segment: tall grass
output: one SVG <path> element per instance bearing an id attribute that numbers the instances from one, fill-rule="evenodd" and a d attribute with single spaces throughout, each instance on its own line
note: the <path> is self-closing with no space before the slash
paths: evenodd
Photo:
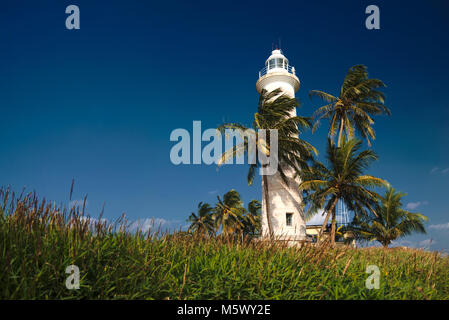
<path id="1" fill-rule="evenodd" d="M 127 222 L 124 216 L 112 225 L 84 217 L 82 208 L 59 208 L 44 200 L 40 201 L 32 194 L 21 195 L 15 199 L 8 189 L 0 189 L 0 299 L 248 299 L 449 299 L 449 259 L 435 252 L 428 252 L 421 250 L 372 248 L 364 249 L 313 247 L 291 248 L 278 244 L 220 238 L 208 238 L 177 232 L 173 234 L 130 232 L 126 228 Z M 68 275 L 64 272 L 69 265 L 79 266 L 81 276 L 80 289 L 71 291 L 64 286 Z M 365 272 L 368 265 L 377 265 L 381 271 L 380 288 L 370 290 L 364 285 L 368 276 Z"/>

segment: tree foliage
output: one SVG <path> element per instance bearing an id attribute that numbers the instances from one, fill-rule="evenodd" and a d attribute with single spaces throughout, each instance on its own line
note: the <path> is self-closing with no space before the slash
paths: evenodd
<path id="1" fill-rule="evenodd" d="M 331 238 L 333 244 L 335 241 L 336 214 L 335 209 L 338 200 L 342 201 L 348 209 L 361 216 L 368 216 L 370 212 L 375 214 L 375 205 L 380 197 L 372 188 L 376 187 L 389 185 L 385 180 L 369 175 L 364 174 L 373 160 L 377 160 L 377 155 L 371 150 L 367 150 L 361 151 L 361 141 L 356 139 L 346 140 L 344 137 L 340 147 L 337 146 L 328 138 L 327 153 L 327 165 L 317 162 L 303 173 L 303 181 L 300 185 L 300 189 L 305 193 L 304 201 L 309 207 L 306 213 L 306 219 L 317 213 L 319 209 L 324 208 L 323 215 L 326 214 L 325 220 L 320 232 L 321 236 L 328 222 L 330 217 L 332 217 Z"/>
<path id="2" fill-rule="evenodd" d="M 429 218 L 419 213 L 413 213 L 403 209 L 401 200 L 406 194 L 398 192 L 393 188 L 388 188 L 383 196 L 376 205 L 376 214 L 365 219 L 357 217 L 349 227 L 349 230 L 354 233 L 357 239 L 369 241 L 378 241 L 386 248 L 392 241 L 410 234 L 414 232 L 422 233 L 426 233 L 424 223 Z"/>
<path id="3" fill-rule="evenodd" d="M 329 119 L 330 121 L 328 132 L 329 137 L 334 137 L 338 130 L 338 141 L 337 145 L 339 145 L 344 131 L 348 138 L 353 138 L 357 131 L 366 141 L 370 147 L 370 139 L 375 139 L 375 132 L 372 126 L 375 121 L 371 118 L 375 115 L 385 114 L 390 115 L 390 110 L 384 105 L 385 101 L 385 94 L 378 89 L 386 86 L 381 80 L 368 77 L 367 67 L 363 65 L 357 65 L 350 68 L 345 77 L 338 96 L 335 96 L 320 90 L 312 90 L 309 94 L 310 97 L 318 97 L 327 102 L 327 104 L 317 109 L 313 115 L 315 122 L 313 128 L 313 132 L 317 129 L 322 119 Z"/>

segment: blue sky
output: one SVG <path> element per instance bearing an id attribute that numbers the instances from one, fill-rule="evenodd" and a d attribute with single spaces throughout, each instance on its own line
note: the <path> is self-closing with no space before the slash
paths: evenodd
<path id="1" fill-rule="evenodd" d="M 88 213 L 96 217 L 105 202 L 105 218 L 113 220 L 125 212 L 131 220 L 155 218 L 172 228 L 182 225 L 200 201 L 215 202 L 217 196 L 233 188 L 237 189 L 246 201 L 262 198 L 259 182 L 249 188 L 246 183 L 247 166 L 216 167 L 203 165 L 175 166 L 170 162 L 169 152 L 174 143 L 169 141 L 170 132 L 178 127 L 192 131 L 192 121 L 201 119 L 203 129 L 215 127 L 227 121 L 250 124 L 258 99 L 255 87 L 258 74 L 275 43 L 280 39 L 282 49 L 300 78 L 301 87 L 297 95 L 302 104 L 299 114 L 309 116 L 322 102 L 308 99 L 309 90 L 318 89 L 337 94 L 346 70 L 354 64 L 367 64 L 370 76 L 382 79 L 388 86 L 385 91 L 392 117 L 376 117 L 377 140 L 372 144 L 380 159 L 369 172 L 386 179 L 397 189 L 409 194 L 404 200 L 410 208 L 429 216 L 428 235 L 406 237 L 401 244 L 420 246 L 432 238 L 432 249 L 449 249 L 449 136 L 447 91 L 449 80 L 447 1 L 408 2 L 398 1 L 294 1 L 273 5 L 272 1 L 243 2 L 239 1 L 163 1 L 2 1 L 0 13 L 0 150 L 0 185 L 20 190 L 24 187 L 60 204 L 68 205 L 70 184 L 75 179 L 73 199 L 78 200 L 88 194 Z M 81 30 L 65 29 L 65 7 L 71 4 L 79 5 L 81 13 Z M 380 7 L 381 30 L 365 29 L 365 9 L 371 3 Z M 316 133 L 302 136 L 324 153 L 326 130 L 325 125 Z"/>

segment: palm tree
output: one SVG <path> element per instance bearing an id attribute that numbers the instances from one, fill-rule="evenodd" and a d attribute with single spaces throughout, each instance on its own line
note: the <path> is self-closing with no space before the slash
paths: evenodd
<path id="1" fill-rule="evenodd" d="M 246 155 L 248 159 L 254 156 L 256 160 L 250 165 L 247 177 L 248 184 L 252 185 L 255 175 L 256 169 L 261 167 L 264 168 L 268 165 L 261 165 L 258 160 L 258 152 L 269 155 L 271 143 L 269 135 L 266 138 L 259 134 L 262 129 L 267 131 L 274 129 L 278 131 L 278 171 L 283 180 L 287 183 L 287 177 L 285 172 L 286 168 L 291 168 L 298 176 L 301 172 L 301 169 L 307 168 L 307 162 L 313 159 L 313 155 L 317 153 L 316 149 L 309 143 L 299 138 L 303 130 L 311 126 L 311 119 L 306 117 L 296 116 L 292 117 L 291 115 L 299 105 L 297 100 L 284 94 L 280 89 L 269 92 L 263 91 L 260 96 L 258 107 L 258 112 L 254 114 L 254 120 L 251 128 L 235 123 L 229 123 L 221 126 L 217 129 L 225 133 L 225 129 L 239 129 L 243 134 L 243 142 L 224 152 L 219 160 L 218 165 L 225 163 L 228 159 L 242 155 Z M 264 196 L 266 204 L 270 203 L 268 180 L 266 175 L 262 175 Z M 265 205 L 266 209 L 267 221 L 270 237 L 273 238 L 273 232 L 269 206 Z M 251 150 L 251 142 L 249 136 L 255 141 L 255 149 Z"/>
<path id="2" fill-rule="evenodd" d="M 346 75 L 338 97 L 319 90 L 312 90 L 309 94 L 310 98 L 315 96 L 325 100 L 328 104 L 317 109 L 313 116 L 315 120 L 313 131 L 315 131 L 319 125 L 322 118 L 330 118 L 329 132 L 328 133 L 329 137 L 334 137 L 337 131 L 338 125 L 338 140 L 337 145 L 340 146 L 343 132 L 345 131 L 348 138 L 353 138 L 355 129 L 366 140 L 370 147 L 370 138 L 375 140 L 375 133 L 372 127 L 374 123 L 372 116 L 384 113 L 391 115 L 390 110 L 384 105 L 385 97 L 383 93 L 377 89 L 386 86 L 381 80 L 368 78 L 367 67 L 362 65 L 357 65 L 350 68 Z"/>
<path id="3" fill-rule="evenodd" d="M 242 229 L 243 225 L 242 220 L 246 211 L 243 205 L 240 195 L 236 190 L 232 189 L 224 195 L 222 200 L 219 196 L 217 196 L 218 202 L 214 209 L 214 214 L 213 214 L 217 229 L 221 228 L 222 233 L 225 237 L 233 234 Z"/>
<path id="4" fill-rule="evenodd" d="M 243 226 L 242 230 L 244 236 L 248 236 L 253 237 L 259 235 L 261 227 L 261 203 L 257 200 L 252 200 L 248 205 L 247 211 L 242 220 Z"/>
<path id="5" fill-rule="evenodd" d="M 413 213 L 403 209 L 401 200 L 406 194 L 398 192 L 393 188 L 388 188 L 385 194 L 378 203 L 376 210 L 377 216 L 371 217 L 367 219 L 355 219 L 349 229 L 351 230 L 358 239 L 370 241 L 377 240 L 386 248 L 392 241 L 415 232 L 422 233 L 426 233 L 423 223 L 429 219 L 420 213 Z"/>
<path id="6" fill-rule="evenodd" d="M 198 215 L 192 212 L 187 221 L 191 223 L 188 229 L 189 232 L 197 232 L 203 234 L 212 235 L 215 231 L 215 227 L 213 217 L 212 215 L 213 209 L 208 203 L 199 202 L 198 207 Z"/>
<path id="7" fill-rule="evenodd" d="M 309 217 L 314 214 L 320 209 L 324 207 L 323 215 L 327 213 L 323 224 L 318 237 L 320 238 L 327 225 L 330 216 L 332 216 L 331 235 L 331 243 L 335 245 L 335 235 L 336 219 L 335 208 L 338 201 L 342 201 L 349 209 L 360 215 L 366 215 L 368 210 L 375 213 L 374 207 L 380 196 L 372 190 L 372 187 L 389 185 L 386 181 L 370 175 L 363 174 L 373 160 L 377 160 L 377 155 L 371 150 L 359 151 L 361 147 L 361 141 L 356 139 L 347 140 L 344 136 L 339 147 L 335 146 L 335 144 L 328 138 L 327 155 L 328 165 L 327 167 L 321 163 L 317 162 L 303 173 L 303 181 L 299 187 L 305 194 L 304 202 L 310 205 L 306 215 Z"/>

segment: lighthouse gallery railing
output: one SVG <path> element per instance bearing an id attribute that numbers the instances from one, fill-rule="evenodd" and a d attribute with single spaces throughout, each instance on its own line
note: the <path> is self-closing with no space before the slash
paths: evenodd
<path id="1" fill-rule="evenodd" d="M 275 67 L 271 66 L 272 67 L 268 66 L 264 67 L 263 69 L 259 71 L 259 78 L 267 74 L 269 70 L 282 69 L 286 70 L 287 72 L 295 75 L 295 68 L 289 65 L 280 65 Z"/>

